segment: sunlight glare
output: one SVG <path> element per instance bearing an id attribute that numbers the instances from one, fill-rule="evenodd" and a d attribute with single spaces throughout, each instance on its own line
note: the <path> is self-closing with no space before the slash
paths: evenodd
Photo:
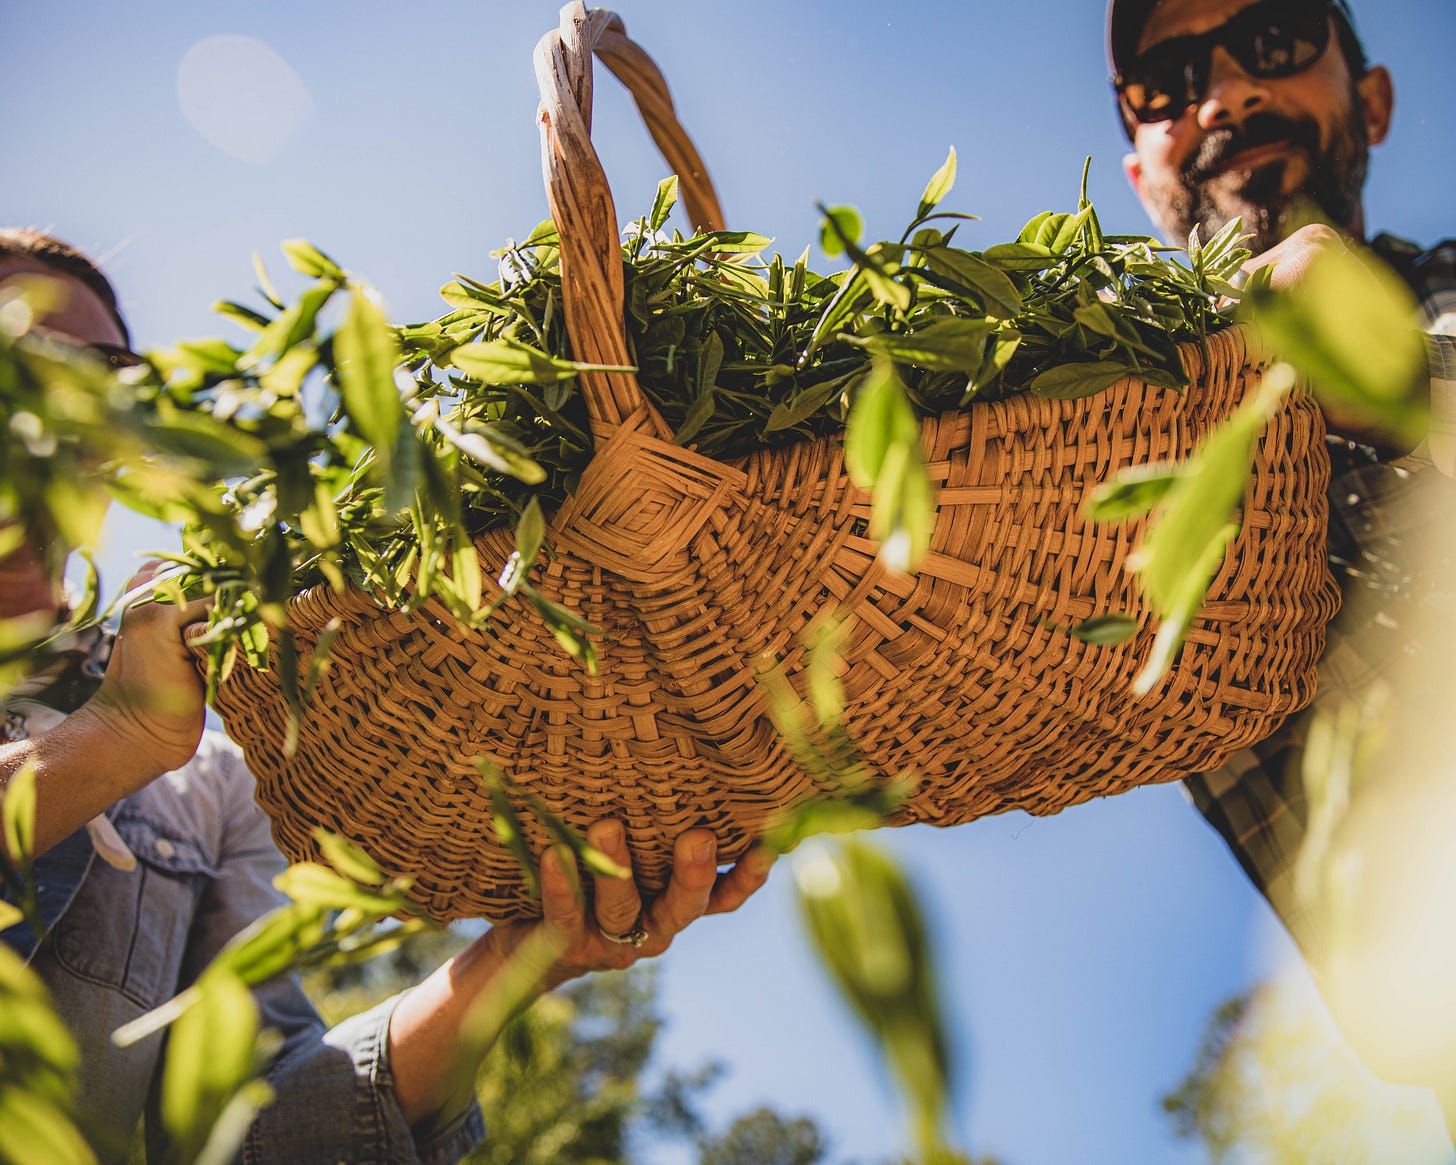
<path id="1" fill-rule="evenodd" d="M 237 159 L 255 165 L 265 165 L 275 157 L 299 130 L 314 104 L 308 89 L 298 73 L 269 46 L 253 37 L 220 34 L 198 41 L 184 55 L 178 67 L 177 90 L 182 115 L 210 145 Z"/>

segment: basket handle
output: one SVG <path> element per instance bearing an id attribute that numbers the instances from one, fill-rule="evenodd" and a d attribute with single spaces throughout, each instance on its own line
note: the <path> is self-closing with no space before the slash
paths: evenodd
<path id="1" fill-rule="evenodd" d="M 619 15 L 604 9 L 589 10 L 578 0 L 562 7 L 560 27 L 542 37 L 535 50 L 535 68 L 542 100 L 538 115 L 542 146 L 543 174 L 550 211 L 559 233 L 565 317 L 575 359 L 589 363 L 620 366 L 631 364 L 624 323 L 624 292 L 618 223 L 609 184 L 590 138 L 593 52 L 629 90 L 659 150 L 679 177 L 681 198 L 695 229 L 722 230 L 723 221 L 717 198 L 701 159 L 678 120 L 665 80 L 651 58 L 627 34 Z M 593 434 L 600 442 L 625 423 L 669 440 L 672 432 L 646 398 L 633 373 L 583 373 L 580 378 Z"/>

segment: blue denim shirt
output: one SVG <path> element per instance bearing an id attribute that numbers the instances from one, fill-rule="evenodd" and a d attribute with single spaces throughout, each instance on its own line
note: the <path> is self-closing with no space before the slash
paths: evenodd
<path id="1" fill-rule="evenodd" d="M 154 1118 L 159 1099 L 161 1034 L 123 1050 L 110 1042 L 111 1032 L 186 988 L 235 932 L 284 900 L 271 881 L 286 865 L 253 798 L 253 780 L 238 750 L 225 737 L 209 732 L 192 762 L 115 805 L 108 815 L 138 862 L 126 871 L 97 858 L 84 829 L 41 857 L 36 866 L 49 930 L 40 942 L 23 926 L 4 932 L 3 939 L 30 959 L 80 1046 L 80 1111 L 102 1160 L 122 1160 L 137 1119 L 146 1111 Z M 247 1165 L 334 1165 L 339 1162 L 435 1164 L 457 1160 L 479 1141 L 484 1128 L 475 1105 L 416 1140 L 395 1102 L 388 1055 L 388 1024 L 398 996 L 327 1031 L 294 978 L 281 978 L 255 989 L 264 1024 L 279 1030 L 286 1040 L 268 1078 L 277 1096 L 250 1127 L 239 1159 Z M 161 1130 L 160 1120 L 148 1118 L 149 1134 Z"/>

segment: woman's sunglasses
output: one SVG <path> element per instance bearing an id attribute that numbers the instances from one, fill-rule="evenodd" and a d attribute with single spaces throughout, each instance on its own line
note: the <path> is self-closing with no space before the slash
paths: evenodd
<path id="1" fill-rule="evenodd" d="M 141 366 L 146 363 L 145 357 L 124 346 L 99 343 L 85 345 L 85 352 L 101 360 L 112 371 Z"/>
<path id="2" fill-rule="evenodd" d="M 88 357 L 101 363 L 113 372 L 146 364 L 146 358 L 126 346 L 98 342 L 82 343 L 67 334 L 54 331 L 42 325 L 33 325 L 31 333 L 49 342 L 84 354 Z"/>
<path id="3" fill-rule="evenodd" d="M 1248 75 L 1265 79 L 1287 77 L 1310 67 L 1325 53 L 1331 36 L 1331 3 L 1291 3 L 1287 0 L 1266 0 L 1243 9 L 1224 24 L 1205 33 L 1175 37 L 1154 45 L 1114 78 L 1114 84 L 1130 115 L 1142 124 L 1170 120 L 1205 100 L 1210 79 L 1213 48 L 1221 45 Z"/>

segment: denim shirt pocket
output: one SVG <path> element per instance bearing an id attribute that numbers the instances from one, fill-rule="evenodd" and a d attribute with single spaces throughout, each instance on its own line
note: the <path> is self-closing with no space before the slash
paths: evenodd
<path id="1" fill-rule="evenodd" d="M 114 989 L 143 1008 L 154 1008 L 176 993 L 192 919 L 206 882 L 221 875 L 196 843 L 147 818 L 122 814 L 114 821 L 118 831 L 139 862 L 134 869 L 125 871 L 95 861 L 79 891 L 53 931 L 54 952 L 60 964 L 77 977 Z"/>

